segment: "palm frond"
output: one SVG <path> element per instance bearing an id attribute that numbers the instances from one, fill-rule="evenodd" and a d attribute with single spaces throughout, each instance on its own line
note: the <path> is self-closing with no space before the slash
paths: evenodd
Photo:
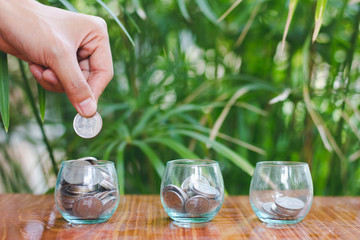
<path id="1" fill-rule="evenodd" d="M 210 139 L 206 136 L 193 131 L 174 129 L 176 130 L 169 130 L 169 132 L 176 134 L 180 134 L 188 136 L 196 139 L 206 144 L 211 146 L 218 154 L 223 156 L 227 158 L 245 172 L 249 174 L 250 176 L 253 174 L 254 168 L 249 162 L 229 148 L 222 144 L 216 141 Z"/>
<path id="2" fill-rule="evenodd" d="M 299 0 L 290 0 L 289 9 L 284 31 L 282 41 L 281 47 L 283 52 L 285 46 L 286 36 L 287 36 L 291 21 L 297 5 L 298 1 Z"/>
<path id="3" fill-rule="evenodd" d="M 225 12 L 218 20 L 218 22 L 220 22 L 224 19 L 242 2 L 242 0 L 236 0 L 228 10 L 226 11 Z"/>
<path id="4" fill-rule="evenodd" d="M 107 6 L 104 2 L 100 0 L 96 0 L 112 17 L 123 31 L 133 46 L 135 46 L 135 44 L 132 38 L 125 27 L 118 18 Z"/>
<path id="5" fill-rule="evenodd" d="M 324 15 L 325 9 L 327 2 L 327 0 L 317 0 L 316 8 L 315 19 L 315 25 L 313 34 L 312 38 L 312 42 L 314 42 L 317 38 L 318 35 L 322 24 L 322 20 Z"/>

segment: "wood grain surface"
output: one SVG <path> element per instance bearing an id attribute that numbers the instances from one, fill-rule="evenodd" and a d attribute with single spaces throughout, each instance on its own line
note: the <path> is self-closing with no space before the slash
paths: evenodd
<path id="1" fill-rule="evenodd" d="M 55 205 L 53 195 L 0 194 L 0 239 L 83 239 L 207 239 L 347 239 L 360 239 L 360 197 L 315 197 L 311 210 L 305 219 L 300 223 L 292 225 L 271 226 L 259 221 L 252 210 L 247 196 L 234 196 L 226 197 L 223 205 L 218 215 L 211 222 L 194 225 L 186 224 L 179 226 L 168 217 L 161 204 L 160 197 L 152 195 L 127 195 L 122 197 L 118 208 L 114 215 L 105 223 L 89 225 L 72 225 L 66 222 L 61 216 Z"/>

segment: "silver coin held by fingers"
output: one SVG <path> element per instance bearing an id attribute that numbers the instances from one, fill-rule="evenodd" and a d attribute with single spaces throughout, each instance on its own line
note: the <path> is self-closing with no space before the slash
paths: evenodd
<path id="1" fill-rule="evenodd" d="M 94 137 L 101 131 L 102 127 L 102 119 L 99 113 L 97 111 L 96 114 L 90 118 L 86 118 L 82 116 L 79 114 L 76 115 L 74 119 L 73 124 L 74 129 L 77 134 L 78 135 L 83 138 L 92 138 Z"/>

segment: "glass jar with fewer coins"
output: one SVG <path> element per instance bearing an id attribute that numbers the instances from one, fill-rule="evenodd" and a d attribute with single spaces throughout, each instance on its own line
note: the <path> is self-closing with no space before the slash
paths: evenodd
<path id="1" fill-rule="evenodd" d="M 310 171 L 307 163 L 299 162 L 273 161 L 269 161 L 265 162 L 258 162 L 252 177 L 249 196 L 251 205 L 256 215 L 261 221 L 272 224 L 290 224 L 300 222 L 306 216 L 310 209 L 313 199 L 313 186 Z"/>
<path id="2" fill-rule="evenodd" d="M 106 221 L 112 216 L 116 209 L 119 201 L 118 183 L 114 163 L 112 162 L 100 160 L 91 157 L 88 157 L 76 160 L 71 160 L 62 162 L 61 168 L 58 174 L 55 190 L 55 202 L 62 216 L 71 223 L 84 224 L 98 223 Z"/>
<path id="3" fill-rule="evenodd" d="M 174 220 L 180 222 L 194 223 L 197 222 L 206 222 L 212 220 L 216 215 L 220 209 L 224 199 L 224 187 L 222 175 L 219 166 L 218 162 L 211 160 L 199 160 L 185 159 L 183 160 L 173 160 L 168 162 L 163 176 L 161 186 L 161 200 L 165 210 L 170 217 Z"/>

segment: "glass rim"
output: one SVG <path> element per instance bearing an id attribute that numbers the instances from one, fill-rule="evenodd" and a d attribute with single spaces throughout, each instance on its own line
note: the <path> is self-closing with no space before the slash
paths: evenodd
<path id="1" fill-rule="evenodd" d="M 96 160 L 98 161 L 96 162 L 101 164 L 93 165 L 86 165 L 76 166 L 79 167 L 95 167 L 110 166 L 114 166 L 114 162 L 106 160 Z M 73 162 L 78 161 L 77 159 L 74 159 L 70 160 L 66 160 L 61 162 L 62 165 L 69 165 Z M 85 160 L 81 160 L 79 161 L 83 161 Z"/>
<path id="2" fill-rule="evenodd" d="M 257 162 L 256 165 L 271 166 L 308 166 L 308 163 L 304 162 L 300 162 L 284 161 L 260 161 L 262 162 Z"/>
<path id="3" fill-rule="evenodd" d="M 171 160 L 167 162 L 167 165 L 185 166 L 195 166 L 193 165 L 200 166 L 205 166 L 218 165 L 218 161 L 213 160 L 209 159 L 174 159 L 176 160 Z M 192 164 L 187 164 L 189 163 L 194 163 Z"/>

